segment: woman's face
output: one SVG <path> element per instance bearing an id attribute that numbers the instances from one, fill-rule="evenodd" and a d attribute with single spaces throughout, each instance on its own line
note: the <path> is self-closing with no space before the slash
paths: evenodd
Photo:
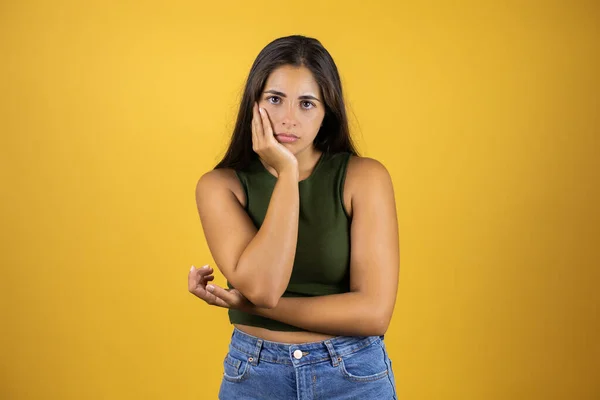
<path id="1" fill-rule="evenodd" d="M 298 67 L 289 65 L 284 65 L 272 71 L 267 80 L 259 100 L 259 106 L 266 109 L 271 121 L 276 139 L 288 148 L 295 154 L 312 145 L 322 123 L 325 113 L 325 106 L 321 95 L 320 88 L 309 69 L 303 66 Z M 283 135 L 295 135 L 297 138 L 287 138 Z"/>

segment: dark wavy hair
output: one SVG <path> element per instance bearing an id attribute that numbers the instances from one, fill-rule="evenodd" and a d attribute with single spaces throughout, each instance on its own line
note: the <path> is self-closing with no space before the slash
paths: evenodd
<path id="1" fill-rule="evenodd" d="M 261 50 L 251 68 L 246 82 L 230 144 L 223 158 L 214 168 L 232 168 L 238 170 L 246 168 L 258 155 L 252 150 L 252 137 L 251 126 L 253 105 L 260 97 L 267 79 L 273 70 L 283 65 L 304 66 L 311 71 L 321 90 L 325 106 L 325 113 L 323 123 L 314 141 L 314 145 L 318 150 L 329 153 L 349 152 L 354 155 L 359 155 L 350 136 L 340 77 L 334 61 L 329 53 L 317 39 L 299 35 L 292 35 L 274 40 Z"/>

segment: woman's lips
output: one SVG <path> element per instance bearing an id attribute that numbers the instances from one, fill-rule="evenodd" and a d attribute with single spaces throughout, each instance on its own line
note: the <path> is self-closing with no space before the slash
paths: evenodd
<path id="1" fill-rule="evenodd" d="M 275 137 L 279 142 L 284 143 L 292 143 L 298 140 L 299 139 L 298 137 L 294 135 L 282 134 L 276 134 Z"/>

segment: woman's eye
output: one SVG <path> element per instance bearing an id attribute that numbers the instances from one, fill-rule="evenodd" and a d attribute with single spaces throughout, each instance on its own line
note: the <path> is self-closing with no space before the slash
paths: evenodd
<path id="1" fill-rule="evenodd" d="M 277 96 L 269 96 L 271 97 L 267 97 L 267 101 L 271 104 L 272 104 L 276 105 L 281 104 L 281 99 Z M 303 109 L 307 109 L 307 110 L 315 107 L 314 103 L 313 103 L 309 101 L 302 101 L 300 104 Z"/>
<path id="2" fill-rule="evenodd" d="M 272 104 L 279 104 L 279 100 L 280 100 L 279 98 L 275 96 L 272 96 L 268 98 L 269 102 Z"/>

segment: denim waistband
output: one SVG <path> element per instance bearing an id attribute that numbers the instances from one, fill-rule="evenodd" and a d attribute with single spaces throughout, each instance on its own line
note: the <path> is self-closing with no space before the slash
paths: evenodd
<path id="1" fill-rule="evenodd" d="M 247 355 L 249 363 L 256 365 L 261 361 L 299 366 L 307 364 L 311 364 L 330 360 L 334 366 L 338 365 L 342 357 L 355 352 L 372 344 L 377 341 L 383 341 L 384 336 L 337 336 L 323 341 L 298 344 L 289 344 L 265 340 L 246 333 L 234 327 L 231 339 L 230 347 Z"/>

